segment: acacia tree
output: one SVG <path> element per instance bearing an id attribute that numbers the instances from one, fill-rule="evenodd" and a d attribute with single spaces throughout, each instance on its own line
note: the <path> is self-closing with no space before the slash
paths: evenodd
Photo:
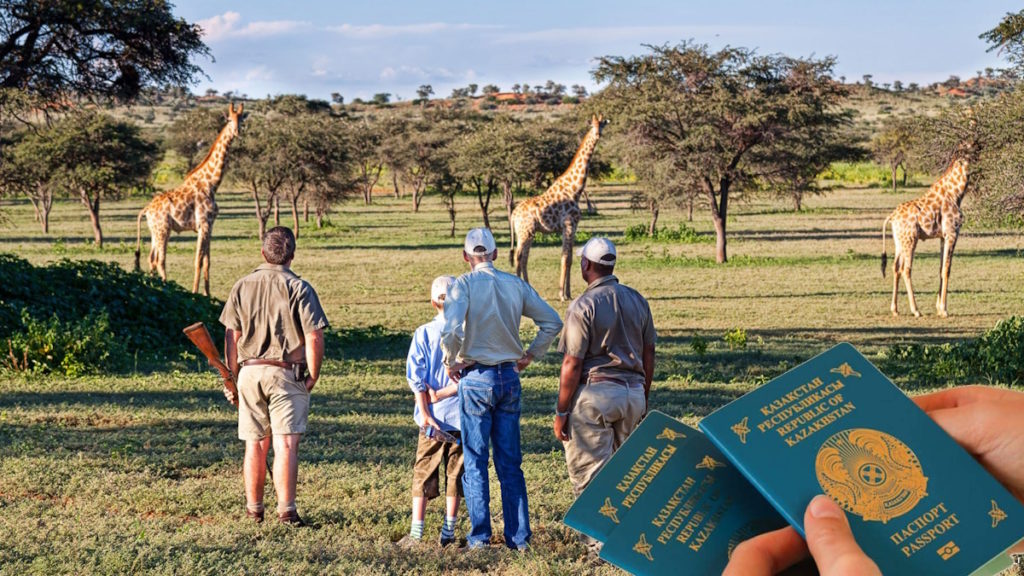
<path id="1" fill-rule="evenodd" d="M 1024 76 L 1024 10 L 1014 13 L 1007 13 L 996 27 L 981 34 L 978 37 L 990 44 L 988 51 L 997 51 L 1008 59 L 1012 67 L 1008 72 L 1018 77 Z"/>
<path id="2" fill-rule="evenodd" d="M 0 192 L 7 196 L 22 195 L 28 198 L 34 208 L 35 220 L 40 223 L 43 233 L 49 234 L 49 215 L 53 204 L 54 192 L 52 177 L 45 159 L 48 152 L 45 139 L 37 131 L 24 131 L 17 142 L 3 150 L 3 156 L 0 160 Z"/>
<path id="3" fill-rule="evenodd" d="M 194 108 L 178 118 L 167 127 L 163 144 L 166 149 L 172 150 L 186 160 L 187 171 L 191 171 L 203 159 L 225 123 L 226 119 L 222 109 L 204 108 Z"/>
<path id="4" fill-rule="evenodd" d="M 202 31 L 199 26 L 173 16 L 171 4 L 163 0 L 142 0 L 127 2 L 120 0 L 8 0 L 0 11 L 0 88 L 15 88 L 50 99 L 68 95 L 113 97 L 121 99 L 134 99 L 145 85 L 189 85 L 202 73 L 193 62 L 193 57 L 208 55 L 208 50 L 201 40 Z"/>
<path id="5" fill-rule="evenodd" d="M 907 174 L 907 166 L 911 149 L 914 145 L 915 131 L 915 120 L 906 118 L 895 118 L 886 120 L 881 131 L 874 136 L 869 144 L 872 157 L 875 161 L 889 167 L 892 181 L 892 192 L 896 193 L 898 169 L 903 169 L 903 185 L 906 186 Z"/>
<path id="6" fill-rule="evenodd" d="M 831 76 L 834 59 L 798 59 L 780 55 L 761 56 L 743 48 L 726 47 L 712 54 L 707 46 L 685 42 L 676 46 L 650 46 L 647 54 L 630 57 L 607 56 L 600 59 L 592 74 L 597 82 L 608 84 L 599 96 L 588 101 L 602 109 L 615 109 L 619 124 L 652 150 L 662 151 L 685 176 L 683 180 L 698 181 L 708 202 L 716 233 L 716 261 L 726 263 L 726 226 L 731 195 L 753 181 L 759 168 L 749 153 L 796 132 L 837 123 L 839 112 L 835 107 L 847 93 Z"/>
<path id="7" fill-rule="evenodd" d="M 252 197 L 258 224 L 258 236 L 262 242 L 268 220 L 278 201 L 282 186 L 287 179 L 290 162 L 288 155 L 288 148 L 291 142 L 291 134 L 281 123 L 270 121 L 263 115 L 257 115 L 246 120 L 246 137 L 239 140 L 232 150 L 233 171 L 237 179 L 245 185 Z"/>
<path id="8" fill-rule="evenodd" d="M 133 124 L 117 121 L 99 113 L 76 113 L 55 122 L 51 128 L 41 133 L 39 151 L 55 189 L 77 198 L 88 209 L 96 245 L 102 249 L 103 237 L 100 222 L 100 209 L 102 199 L 118 199 L 126 189 L 144 184 L 157 160 L 157 146 L 141 137 L 140 129 Z"/>
<path id="9" fill-rule="evenodd" d="M 363 196 L 364 203 L 368 205 L 372 203 L 372 193 L 383 172 L 384 164 L 381 153 L 381 147 L 382 137 L 376 126 L 367 118 L 348 120 L 345 127 L 351 160 L 354 164 L 355 174 L 354 180 Z"/>

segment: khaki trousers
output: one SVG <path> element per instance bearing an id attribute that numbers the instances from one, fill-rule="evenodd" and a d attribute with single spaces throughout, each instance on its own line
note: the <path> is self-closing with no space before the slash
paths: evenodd
<path id="1" fill-rule="evenodd" d="M 568 473 L 576 498 L 580 495 L 592 479 L 637 426 L 646 406 L 643 386 L 627 386 L 614 382 L 590 382 L 579 386 L 569 417 L 570 439 L 564 443 Z"/>

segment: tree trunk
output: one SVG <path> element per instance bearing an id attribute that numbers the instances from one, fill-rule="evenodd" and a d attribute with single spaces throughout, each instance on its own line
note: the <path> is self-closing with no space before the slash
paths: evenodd
<path id="1" fill-rule="evenodd" d="M 304 221 L 308 223 L 309 221 L 310 216 L 309 203 L 308 199 L 304 199 L 303 201 Z"/>
<path id="2" fill-rule="evenodd" d="M 275 226 L 280 226 L 280 199 L 275 197 L 273 201 L 274 208 L 273 210 L 274 220 Z"/>
<path id="3" fill-rule="evenodd" d="M 98 192 L 94 200 L 84 191 L 80 192 L 82 202 L 86 207 L 89 213 L 94 235 L 94 241 L 97 247 L 103 249 L 103 237 L 99 217 L 100 203 L 101 197 Z"/>
<path id="4" fill-rule="evenodd" d="M 49 216 L 52 205 L 52 199 L 49 203 L 44 201 L 41 211 L 41 224 L 43 233 L 47 235 L 49 234 Z"/>
<path id="5" fill-rule="evenodd" d="M 392 176 L 394 192 L 394 197 L 399 200 L 401 197 L 400 189 L 397 174 L 398 173 L 392 170 Z"/>
<path id="6" fill-rule="evenodd" d="M 319 209 L 316 211 L 315 220 L 317 229 L 321 229 L 323 225 L 323 221 L 324 211 Z"/>
<path id="7" fill-rule="evenodd" d="M 730 181 L 723 178 L 720 182 L 719 194 L 716 196 L 709 180 L 706 185 L 711 207 L 712 217 L 716 233 L 716 262 L 720 264 L 727 262 L 726 229 Z"/>
<path id="8" fill-rule="evenodd" d="M 802 208 L 802 193 L 798 192 L 793 193 L 794 206 L 795 212 L 801 212 Z"/>
<path id="9" fill-rule="evenodd" d="M 693 215 L 694 209 L 695 197 L 691 195 L 688 202 L 688 216 L 687 218 L 689 222 L 693 222 Z"/>
<path id="10" fill-rule="evenodd" d="M 897 183 L 896 179 L 897 173 L 897 169 L 898 165 L 893 164 L 891 167 L 892 191 L 895 194 L 897 190 Z"/>
<path id="11" fill-rule="evenodd" d="M 252 194 L 256 209 L 256 214 L 258 222 L 258 235 L 261 243 L 263 241 L 266 230 L 267 217 L 269 216 L 269 210 L 265 213 L 262 209 L 258 192 L 255 186 L 252 187 Z"/>
<path id="12" fill-rule="evenodd" d="M 503 182 L 503 198 L 506 209 L 508 221 L 511 226 L 512 218 L 512 213 L 514 209 L 514 197 L 511 182 Z"/>
<path id="13" fill-rule="evenodd" d="M 298 200 L 297 196 L 292 196 L 290 203 L 291 205 L 291 210 L 293 218 L 294 228 L 293 232 L 296 239 L 300 238 L 299 237 L 299 221 L 298 204 Z"/>
<path id="14" fill-rule="evenodd" d="M 414 212 L 418 212 L 422 199 L 423 193 L 422 186 L 417 186 L 413 188 L 412 196 L 413 206 Z"/>
<path id="15" fill-rule="evenodd" d="M 660 208 L 658 202 L 654 200 L 650 200 L 649 205 L 651 213 L 651 219 L 648 231 L 648 236 L 652 238 L 656 235 L 657 229 L 657 223 L 660 211 Z"/>
<path id="16" fill-rule="evenodd" d="M 488 215 L 489 208 L 489 204 L 491 197 L 491 189 L 488 185 L 486 196 L 483 190 L 485 186 L 481 183 L 476 184 L 478 203 L 481 209 L 484 226 L 490 230 L 489 213 Z"/>
<path id="17" fill-rule="evenodd" d="M 40 222 L 41 218 L 41 213 L 40 209 L 39 202 L 36 198 L 30 197 L 29 199 L 33 207 L 34 211 L 34 222 Z"/>

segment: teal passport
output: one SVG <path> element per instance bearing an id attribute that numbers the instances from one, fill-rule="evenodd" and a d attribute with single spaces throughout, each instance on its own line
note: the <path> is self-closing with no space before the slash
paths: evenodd
<path id="1" fill-rule="evenodd" d="M 729 552 L 740 542 L 762 532 L 785 526 L 785 522 L 703 434 L 660 412 L 652 411 L 595 477 L 566 514 L 565 524 L 604 542 L 601 558 L 635 574 L 720 574 L 728 561 Z"/>
<path id="2" fill-rule="evenodd" d="M 888 379 L 849 344 L 840 344 L 704 418 L 700 425 L 707 435 L 793 526 L 803 534 L 802 520 L 807 503 L 820 492 L 829 496 L 846 511 L 858 543 L 885 574 L 992 575 L 1011 564 L 1006 551 L 1024 536 L 1024 507 Z"/>

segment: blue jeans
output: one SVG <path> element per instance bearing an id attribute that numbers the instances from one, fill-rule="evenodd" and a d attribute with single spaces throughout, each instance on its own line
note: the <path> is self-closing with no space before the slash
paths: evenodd
<path id="1" fill-rule="evenodd" d="M 471 527 L 467 537 L 468 547 L 487 546 L 492 535 L 490 519 L 490 497 L 488 475 L 488 445 L 493 441 L 494 465 L 500 485 L 503 508 L 505 544 L 511 549 L 525 548 L 531 536 L 525 481 L 521 466 L 522 458 L 520 438 L 521 388 L 519 377 L 512 362 L 493 367 L 474 366 L 464 371 L 459 386 L 459 400 L 462 431 L 464 468 L 463 482 L 465 501 Z"/>

